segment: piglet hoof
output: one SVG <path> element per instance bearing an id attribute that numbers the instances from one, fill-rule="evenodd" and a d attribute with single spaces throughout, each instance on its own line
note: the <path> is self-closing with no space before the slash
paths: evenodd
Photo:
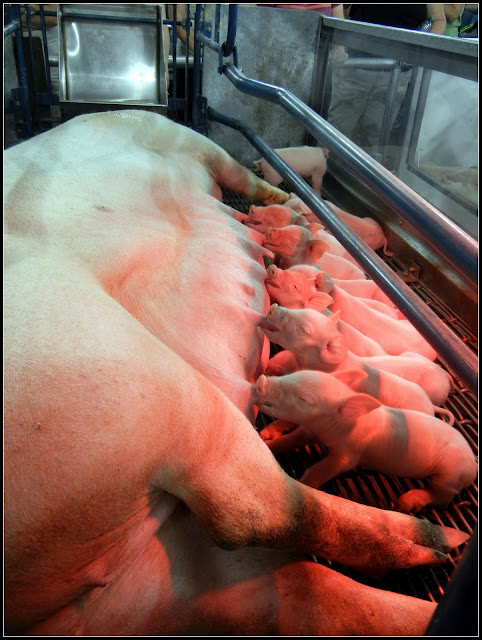
<path id="1" fill-rule="evenodd" d="M 430 496 L 426 490 L 419 489 L 421 490 L 414 489 L 402 495 L 399 499 L 396 506 L 396 511 L 403 513 L 416 513 L 429 504 L 431 500 Z"/>
<path id="2" fill-rule="evenodd" d="M 276 432 L 273 432 L 273 430 L 270 430 L 269 426 L 260 431 L 259 434 L 262 440 L 268 444 L 272 440 L 278 437 L 279 437 L 280 434 Z"/>
<path id="3" fill-rule="evenodd" d="M 288 421 L 277 420 L 272 423 L 264 428 L 259 432 L 260 437 L 268 444 L 272 441 L 286 434 L 291 432 L 298 426 Z"/>

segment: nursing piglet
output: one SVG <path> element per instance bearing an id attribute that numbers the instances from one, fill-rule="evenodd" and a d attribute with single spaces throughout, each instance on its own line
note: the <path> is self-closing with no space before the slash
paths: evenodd
<path id="1" fill-rule="evenodd" d="M 333 300 L 329 294 L 319 291 L 314 291 L 308 279 L 303 277 L 298 278 L 299 273 L 296 271 L 311 273 L 313 276 L 319 272 L 317 267 L 302 265 L 295 266 L 285 271 L 271 264 L 267 269 L 265 284 L 272 303 L 277 303 L 282 306 L 295 309 L 300 308 L 305 308 L 319 309 L 321 313 L 331 317 L 332 313 L 326 306 L 331 304 Z M 379 343 L 372 339 L 365 336 L 345 322 L 339 319 L 338 328 L 345 338 L 348 346 L 355 354 L 362 356 L 387 355 Z"/>
<path id="2" fill-rule="evenodd" d="M 330 248 L 328 251 L 334 255 L 340 256 L 351 262 L 360 268 L 358 264 L 348 251 L 343 246 L 331 233 L 323 229 L 322 225 L 318 224 L 308 225 L 308 229 L 312 232 L 314 238 L 324 240 L 328 244 Z"/>
<path id="3" fill-rule="evenodd" d="M 271 264 L 267 271 L 266 285 L 272 302 L 276 302 L 283 306 L 290 308 L 311 308 L 323 311 L 325 298 L 319 294 L 330 294 L 332 299 L 329 305 L 330 311 L 335 312 L 340 308 L 340 304 L 350 305 L 350 300 L 353 296 L 348 293 L 343 297 L 338 294 L 336 303 L 330 292 L 340 289 L 345 291 L 339 282 L 356 283 L 371 282 L 361 280 L 343 281 L 331 278 L 317 266 L 307 265 L 296 265 L 285 270 L 279 268 Z M 360 303 L 386 314 L 394 318 L 400 318 L 400 312 L 395 308 L 377 300 L 363 298 L 354 304 Z"/>
<path id="4" fill-rule="evenodd" d="M 292 371 L 307 369 L 314 370 L 324 370 L 325 363 L 333 357 L 337 359 L 339 351 L 345 349 L 344 342 L 339 345 L 328 344 L 333 349 L 321 353 L 326 346 L 320 334 L 325 324 L 336 322 L 336 314 L 328 319 L 317 311 L 306 309 L 289 309 L 272 304 L 265 318 L 259 325 L 269 340 L 281 346 L 294 356 L 290 367 Z M 355 390 L 371 395 L 385 405 L 392 407 L 416 410 L 434 416 L 434 407 L 429 397 L 421 387 L 394 374 L 379 370 L 362 362 L 356 369 L 338 371 L 344 382 Z M 285 360 L 285 369 L 287 372 L 290 361 Z"/>
<path id="5" fill-rule="evenodd" d="M 258 206 L 252 205 L 249 209 L 248 214 L 244 221 L 247 226 L 256 230 L 261 233 L 265 233 L 269 227 L 273 227 L 278 228 L 290 225 L 308 226 L 308 223 L 304 217 L 288 207 L 283 205 Z"/>
<path id="6" fill-rule="evenodd" d="M 328 456 L 310 467 L 300 481 L 316 489 L 335 476 L 358 467 L 396 476 L 429 480 L 426 488 L 409 490 L 398 499 L 398 511 L 415 512 L 430 504 L 449 504 L 458 493 L 473 482 L 477 474 L 477 461 L 467 441 L 457 430 L 436 418 L 417 411 L 395 409 L 384 406 L 373 397 L 362 393 L 355 393 L 334 375 L 316 371 L 301 371 L 284 377 L 268 378 L 262 374 L 256 384 L 258 408 L 268 415 L 297 424 L 317 438 L 328 449 Z"/>
<path id="7" fill-rule="evenodd" d="M 327 273 L 319 269 L 317 274 L 312 279 L 312 286 L 317 290 L 328 293 L 334 291 L 333 302 L 330 309 L 334 312 L 340 309 L 344 308 L 346 313 L 352 314 L 352 298 L 356 298 L 354 305 L 362 304 L 396 319 L 406 319 L 405 317 L 383 292 L 379 288 L 372 280 L 340 280 L 335 278 L 331 278 Z M 366 297 L 356 294 L 366 292 Z M 370 294 L 378 296 L 378 299 L 370 297 Z M 297 266 L 291 268 L 295 274 Z M 303 274 L 306 278 L 308 274 Z"/>
<path id="8" fill-rule="evenodd" d="M 303 360 L 304 366 L 311 359 L 314 363 L 316 358 L 316 368 L 326 372 L 357 368 L 363 370 L 367 367 L 394 374 L 421 387 L 428 395 L 438 412 L 451 414 L 438 406 L 444 403 L 453 387 L 451 376 L 439 365 L 417 354 L 408 353 L 397 356 L 384 355 L 386 356 L 360 357 L 349 350 L 346 339 L 338 328 L 336 313 L 329 317 L 309 309 L 299 310 L 295 316 L 292 310 L 279 308 L 276 313 L 271 312 L 270 323 L 276 330 L 268 335 L 271 341 L 282 346 Z M 302 329 L 296 329 L 296 325 L 302 322 Z M 268 367 L 273 366 L 274 357 L 269 362 Z M 309 333 L 310 339 L 306 338 Z"/>
<path id="9" fill-rule="evenodd" d="M 374 250 L 382 249 L 386 255 L 393 255 L 387 251 L 387 239 L 381 226 L 373 219 L 369 217 L 360 218 L 343 210 L 332 203 L 332 202 L 324 201 L 341 219 L 347 225 Z"/>
<path id="10" fill-rule="evenodd" d="M 266 239 L 262 245 L 277 254 L 280 267 L 287 268 L 299 264 L 317 265 L 332 277 L 343 279 L 356 279 L 365 278 L 365 274 L 361 269 L 344 258 L 330 253 L 330 246 L 323 240 L 314 238 L 308 229 L 295 225 L 289 225 L 282 228 L 268 228 L 266 232 Z"/>
<path id="11" fill-rule="evenodd" d="M 382 302 L 384 304 L 397 310 L 399 317 L 403 317 L 401 313 L 396 306 L 374 281 L 369 279 L 351 280 L 341 280 L 334 278 L 332 278 L 333 283 L 348 293 L 356 297 L 361 298 L 366 301 L 367 300 Z"/>
<path id="12" fill-rule="evenodd" d="M 331 294 L 335 308 L 340 310 L 340 318 L 363 334 L 377 341 L 388 355 L 397 355 L 409 351 L 417 353 L 431 360 L 436 360 L 437 353 L 408 320 L 390 317 L 376 309 L 371 308 L 360 299 L 354 298 L 339 288 L 332 288 Z M 265 242 L 264 246 L 279 254 L 279 250 L 275 247 L 288 246 L 280 241 L 277 246 L 275 242 Z M 311 287 L 316 291 L 317 285 L 316 275 Z M 286 227 L 285 229 L 271 230 L 280 232 L 293 227 Z M 323 284 L 323 275 L 320 280 Z M 298 229 L 305 231 L 302 227 Z"/>
<path id="13" fill-rule="evenodd" d="M 328 156 L 328 149 L 326 148 L 304 146 L 279 149 L 274 150 L 290 167 L 296 171 L 301 178 L 311 178 L 313 190 L 320 196 L 323 178 L 326 172 L 327 166 L 326 160 Z M 278 186 L 283 179 L 264 158 L 254 161 L 255 169 L 261 171 L 265 181 L 274 186 Z"/>
<path id="14" fill-rule="evenodd" d="M 348 226 L 375 251 L 382 248 L 386 255 L 391 255 L 387 250 L 387 239 L 381 226 L 373 219 L 369 217 L 361 218 L 345 211 L 328 201 L 324 201 L 338 216 Z M 291 193 L 288 201 L 284 204 L 304 216 L 309 223 L 320 223 L 320 220 L 295 193 Z"/>

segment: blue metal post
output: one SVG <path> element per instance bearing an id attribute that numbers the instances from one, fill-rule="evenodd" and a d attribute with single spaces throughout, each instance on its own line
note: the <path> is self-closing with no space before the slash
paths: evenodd
<path id="1" fill-rule="evenodd" d="M 52 89 L 50 69 L 49 62 L 49 56 L 47 36 L 46 30 L 44 10 L 42 3 L 39 6 L 39 11 L 41 26 L 43 44 L 44 52 L 44 65 L 47 81 L 47 88 L 49 99 L 50 104 L 52 104 Z"/>
<path id="2" fill-rule="evenodd" d="M 173 9 L 172 32 L 172 55 L 173 59 L 172 78 L 172 96 L 173 110 L 176 111 L 177 109 L 177 4 L 172 5 Z"/>
<path id="3" fill-rule="evenodd" d="M 238 4 L 229 4 L 229 10 L 228 29 L 226 42 L 223 45 L 223 53 L 225 57 L 229 57 L 233 52 L 235 48 L 235 43 L 237 23 L 237 14 Z"/>
<path id="4" fill-rule="evenodd" d="M 17 59 L 17 68 L 20 87 L 15 93 L 15 105 L 16 121 L 19 137 L 24 137 L 28 138 L 34 135 L 34 131 L 32 113 L 30 106 L 28 87 L 28 77 L 23 42 L 23 31 L 21 26 L 20 5 L 15 5 L 11 7 L 14 19 L 21 27 L 14 32 L 14 42 Z"/>
<path id="5" fill-rule="evenodd" d="M 201 32 L 202 26 L 202 5 L 196 4 L 195 21 L 194 57 L 193 80 L 193 129 L 198 132 L 202 131 L 201 104 L 200 105 L 201 93 L 201 44 L 203 36 Z"/>

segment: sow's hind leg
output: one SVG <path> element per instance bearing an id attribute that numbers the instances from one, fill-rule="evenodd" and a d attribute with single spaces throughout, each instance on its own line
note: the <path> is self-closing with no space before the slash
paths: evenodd
<path id="1" fill-rule="evenodd" d="M 170 570 L 177 588 L 177 602 L 169 617 L 176 623 L 175 627 L 161 625 L 161 620 L 153 621 L 153 627 L 145 632 L 152 634 L 168 632 L 187 635 L 293 635 L 339 636 L 362 635 L 422 635 L 435 609 L 435 604 L 414 598 L 365 586 L 320 564 L 306 560 L 302 557 L 271 549 L 250 547 L 228 552 L 212 545 L 183 505 L 179 506 L 174 515 L 160 532 L 159 537 L 170 560 Z"/>

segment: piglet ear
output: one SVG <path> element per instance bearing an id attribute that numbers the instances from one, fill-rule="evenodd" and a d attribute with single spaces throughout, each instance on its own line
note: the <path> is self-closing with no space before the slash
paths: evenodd
<path id="1" fill-rule="evenodd" d="M 322 291 L 328 293 L 333 290 L 334 285 L 333 280 L 329 277 L 327 273 L 321 270 L 315 277 L 315 287 L 318 291 Z"/>
<path id="2" fill-rule="evenodd" d="M 354 391 L 358 391 L 362 383 L 367 377 L 367 373 L 362 370 L 353 369 L 351 370 L 346 370 L 336 371 L 332 372 L 331 376 L 332 375 L 352 389 Z"/>
<path id="3" fill-rule="evenodd" d="M 378 400 L 367 394 L 356 394 L 347 398 L 338 410 L 339 415 L 343 424 L 348 425 L 354 424 L 358 418 L 381 406 L 381 404 Z"/>
<path id="4" fill-rule="evenodd" d="M 307 225 L 307 228 L 311 233 L 314 236 L 317 231 L 324 230 L 324 226 L 320 223 L 311 223 Z"/>
<path id="5" fill-rule="evenodd" d="M 321 349 L 320 354 L 320 358 L 323 364 L 332 365 L 337 365 L 343 361 L 346 357 L 347 353 L 346 341 L 341 334 L 338 334 L 328 340 L 325 345 Z"/>
<path id="6" fill-rule="evenodd" d="M 291 224 L 308 228 L 309 230 L 309 224 L 305 217 L 302 214 L 298 213 L 293 209 L 292 208 L 293 215 Z"/>
<path id="7" fill-rule="evenodd" d="M 330 319 L 332 323 L 335 328 L 338 328 L 338 324 L 341 311 L 339 310 L 338 310 L 330 315 Z"/>
<path id="8" fill-rule="evenodd" d="M 333 303 L 333 298 L 329 294 L 322 292 L 318 292 L 309 298 L 308 305 L 309 308 L 322 312 L 329 306 Z"/>
<path id="9" fill-rule="evenodd" d="M 327 293 L 326 292 L 326 286 L 325 273 L 322 271 L 316 274 L 314 281 L 315 287 L 318 291 Z"/>
<path id="10" fill-rule="evenodd" d="M 323 240 L 319 239 L 315 239 L 310 241 L 308 245 L 308 253 L 310 258 L 315 260 L 321 258 L 324 253 L 330 249 L 330 245 Z"/>

